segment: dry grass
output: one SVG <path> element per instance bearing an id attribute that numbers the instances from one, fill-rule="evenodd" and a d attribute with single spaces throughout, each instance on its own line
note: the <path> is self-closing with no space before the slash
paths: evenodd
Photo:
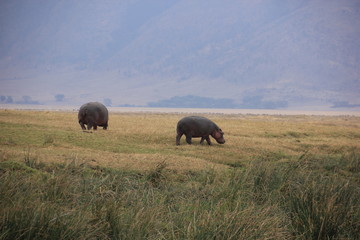
<path id="1" fill-rule="evenodd" d="M 360 233 L 360 118 L 348 116 L 331 117 L 317 116 L 220 115 L 206 115 L 220 126 L 225 133 L 226 144 L 200 145 L 198 138 L 191 147 L 182 138 L 180 147 L 175 145 L 175 130 L 177 122 L 184 114 L 110 114 L 109 129 L 89 132 L 83 132 L 77 122 L 77 112 L 52 112 L 0 110 L 0 117 L 0 227 L 0 239 L 355 239 Z"/>
<path id="2" fill-rule="evenodd" d="M 0 121 L 2 133 L 0 138 L 2 159 L 12 158 L 22 159 L 24 148 L 28 148 L 44 162 L 51 161 L 55 162 L 70 161 L 75 158 L 83 162 L 90 162 L 103 166 L 136 170 L 145 170 L 151 168 L 158 162 L 166 161 L 169 168 L 176 170 L 196 170 L 215 167 L 220 168 L 230 164 L 247 165 L 249 161 L 266 156 L 271 156 L 276 160 L 287 160 L 301 156 L 305 152 L 317 155 L 340 154 L 360 148 L 360 122 L 358 117 L 288 116 L 218 115 L 207 115 L 225 131 L 226 145 L 217 145 L 213 139 L 214 146 L 199 146 L 199 140 L 195 139 L 193 146 L 188 146 L 183 137 L 180 146 L 175 146 L 175 133 L 176 123 L 184 115 L 166 114 L 110 114 L 109 129 L 105 131 L 101 129 L 90 133 L 82 132 L 77 122 L 77 114 L 73 112 L 49 112 L 1 110 L 0 115 Z"/>

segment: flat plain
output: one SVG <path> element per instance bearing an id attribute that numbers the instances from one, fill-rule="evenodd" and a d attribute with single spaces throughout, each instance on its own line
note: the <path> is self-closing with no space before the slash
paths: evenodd
<path id="1" fill-rule="evenodd" d="M 0 239 L 215 239 L 356 239 L 360 234 L 360 116 L 335 116 L 227 114 L 202 114 L 217 123 L 225 133 L 226 144 L 219 146 L 212 138 L 213 146 L 199 144 L 200 139 L 193 139 L 193 145 L 186 144 L 183 136 L 180 147 L 175 145 L 176 123 L 186 114 L 166 113 L 110 113 L 108 130 L 82 131 L 77 121 L 77 112 L 0 110 L 0 210 Z"/>

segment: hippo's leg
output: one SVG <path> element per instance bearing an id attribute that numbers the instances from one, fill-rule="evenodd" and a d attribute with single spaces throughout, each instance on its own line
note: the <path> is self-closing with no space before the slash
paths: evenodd
<path id="1" fill-rule="evenodd" d="M 94 130 L 97 130 L 97 126 L 96 123 L 93 127 Z"/>
<path id="2" fill-rule="evenodd" d="M 87 130 L 91 130 L 92 126 L 93 127 L 91 123 L 88 123 L 87 126 Z"/>
<path id="3" fill-rule="evenodd" d="M 205 137 L 201 137 L 200 145 L 201 143 L 202 145 L 205 139 Z"/>
<path id="4" fill-rule="evenodd" d="M 210 140 L 209 136 L 208 136 L 205 138 L 208 144 L 208 145 L 212 145 L 211 141 Z"/>
<path id="5" fill-rule="evenodd" d="M 86 128 L 83 122 L 79 122 L 80 126 L 81 126 L 82 130 L 86 130 Z"/>
<path id="6" fill-rule="evenodd" d="M 104 130 L 106 130 L 108 126 L 107 122 L 103 127 Z"/>
<path id="7" fill-rule="evenodd" d="M 186 135 L 186 141 L 188 144 L 192 144 L 192 139 L 191 141 L 192 137 L 191 135 Z"/>
<path id="8" fill-rule="evenodd" d="M 182 137 L 183 133 L 177 133 L 176 140 L 176 145 L 180 145 L 180 138 Z"/>

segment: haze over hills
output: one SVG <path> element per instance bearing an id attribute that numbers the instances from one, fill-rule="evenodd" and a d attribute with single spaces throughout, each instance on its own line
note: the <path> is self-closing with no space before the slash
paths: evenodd
<path id="1" fill-rule="evenodd" d="M 41 1 L 17 0 L 0 2 L 0 102 L 38 103 L 43 104 L 79 104 L 89 101 L 101 101 L 113 106 L 128 105 L 183 107 L 260 108 L 304 108 L 313 109 L 346 108 L 359 109 L 360 102 L 360 1 L 304 0 L 294 1 L 272 0 L 241 1 L 189 0 L 173 0 L 75 1 Z"/>

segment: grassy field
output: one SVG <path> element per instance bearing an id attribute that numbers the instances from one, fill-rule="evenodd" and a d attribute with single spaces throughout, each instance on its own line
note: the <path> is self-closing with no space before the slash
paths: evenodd
<path id="1" fill-rule="evenodd" d="M 0 239 L 359 239 L 360 233 L 360 118 L 348 116 L 331 117 L 327 116 L 206 115 L 219 125 L 225 133 L 226 144 L 220 145 L 213 140 L 214 146 L 199 145 L 200 139 L 193 139 L 194 145 L 187 145 L 183 136 L 180 147 L 175 145 L 176 123 L 184 114 L 110 114 L 109 129 L 83 133 L 77 121 L 77 112 L 28 111 L 0 110 Z"/>

